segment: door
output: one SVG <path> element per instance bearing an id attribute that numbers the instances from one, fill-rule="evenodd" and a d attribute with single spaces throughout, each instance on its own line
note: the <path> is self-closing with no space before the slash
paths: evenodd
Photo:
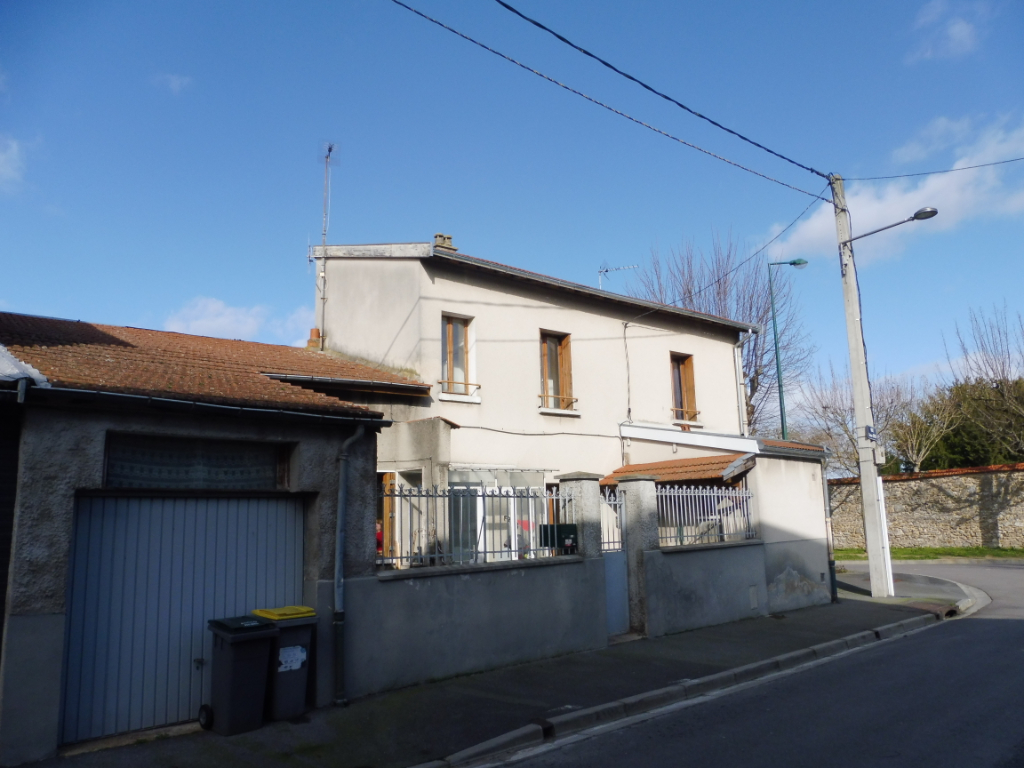
<path id="1" fill-rule="evenodd" d="M 607 632 L 611 636 L 620 635 L 629 631 L 628 579 L 626 555 L 623 545 L 622 517 L 624 510 L 624 494 L 607 491 L 603 494 L 601 500 L 602 552 L 605 568 Z"/>
<path id="2" fill-rule="evenodd" d="M 81 497 L 77 504 L 70 579 L 64 689 L 62 742 L 66 743 L 194 719 L 201 704 L 209 702 L 213 634 L 206 629 L 208 619 L 242 615 L 256 608 L 300 604 L 302 600 L 303 502 L 293 497 Z"/>

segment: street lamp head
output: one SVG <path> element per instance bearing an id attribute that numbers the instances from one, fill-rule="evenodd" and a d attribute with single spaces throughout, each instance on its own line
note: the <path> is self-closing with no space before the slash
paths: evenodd
<path id="1" fill-rule="evenodd" d="M 925 207 L 915 212 L 912 217 L 915 220 L 926 220 L 935 217 L 938 213 L 937 209 L 932 207 Z"/>
<path id="2" fill-rule="evenodd" d="M 798 269 L 802 269 L 806 267 L 809 262 L 804 259 L 796 259 L 789 262 L 789 265 L 796 267 Z"/>

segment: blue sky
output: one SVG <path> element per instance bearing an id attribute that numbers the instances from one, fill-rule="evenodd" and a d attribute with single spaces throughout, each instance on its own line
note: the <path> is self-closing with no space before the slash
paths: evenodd
<path id="1" fill-rule="evenodd" d="M 305 259 L 307 243 L 320 241 L 323 142 L 336 141 L 330 243 L 423 241 L 446 231 L 462 252 L 594 285 L 600 264 L 631 265 L 689 239 L 706 248 L 717 230 L 752 251 L 796 217 L 812 199 L 706 157 L 594 106 L 449 34 L 386 0 L 350 0 L 344 3 L 0 3 L 0 307 L 4 310 L 285 343 L 305 339 L 312 318 L 313 278 Z M 853 177 L 910 173 L 1024 156 L 1024 6 L 1014 0 L 838 3 L 723 1 L 714 3 L 518 0 L 518 7 L 696 109 L 809 166 Z M 945 358 L 944 343 L 973 306 L 1023 310 L 1024 162 L 984 170 L 890 181 L 848 183 L 855 233 L 901 219 L 923 205 L 936 205 L 941 215 L 857 243 L 866 337 L 874 371 L 923 372 Z M 740 142 L 632 85 L 486 0 L 410 0 L 410 4 L 539 70 L 681 138 L 806 190 L 821 191 L 824 181 Z M 832 210 L 820 203 L 773 250 L 773 257 L 808 258 L 812 266 L 792 276 L 822 363 L 847 359 Z M 622 291 L 627 279 L 619 272 L 606 287 Z"/>

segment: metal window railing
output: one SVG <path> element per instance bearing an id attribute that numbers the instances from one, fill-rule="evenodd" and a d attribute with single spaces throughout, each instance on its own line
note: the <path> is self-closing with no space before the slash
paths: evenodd
<path id="1" fill-rule="evenodd" d="M 609 489 L 605 489 L 601 495 L 600 513 L 601 527 L 601 551 L 606 552 L 622 551 L 623 547 L 622 524 L 624 512 L 624 493 Z"/>
<path id="2" fill-rule="evenodd" d="M 577 553 L 578 533 L 574 501 L 571 495 L 539 488 L 483 488 L 479 487 L 413 488 L 399 486 L 380 490 L 384 503 L 384 514 L 389 516 L 386 539 L 377 558 L 378 567 L 400 568 L 481 563 L 549 557 Z"/>
<path id="3" fill-rule="evenodd" d="M 570 396 L 564 395 L 540 394 L 541 403 L 540 407 L 545 408 L 567 410 L 575 410 L 575 405 L 579 399 Z"/>
<path id="4" fill-rule="evenodd" d="M 748 540 L 758 538 L 751 516 L 752 491 L 737 488 L 697 487 L 666 487 L 657 489 L 659 538 L 662 546 L 680 546 Z"/>

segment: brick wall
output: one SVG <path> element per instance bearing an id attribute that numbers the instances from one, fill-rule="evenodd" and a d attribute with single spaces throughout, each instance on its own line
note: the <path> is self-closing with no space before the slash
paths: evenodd
<path id="1" fill-rule="evenodd" d="M 929 472 L 912 475 L 897 475 L 883 478 L 890 543 L 891 547 L 975 546 L 1024 548 L 1024 464 Z M 833 536 L 836 548 L 864 548 L 864 539 L 859 480 L 853 479 L 830 480 Z"/>

